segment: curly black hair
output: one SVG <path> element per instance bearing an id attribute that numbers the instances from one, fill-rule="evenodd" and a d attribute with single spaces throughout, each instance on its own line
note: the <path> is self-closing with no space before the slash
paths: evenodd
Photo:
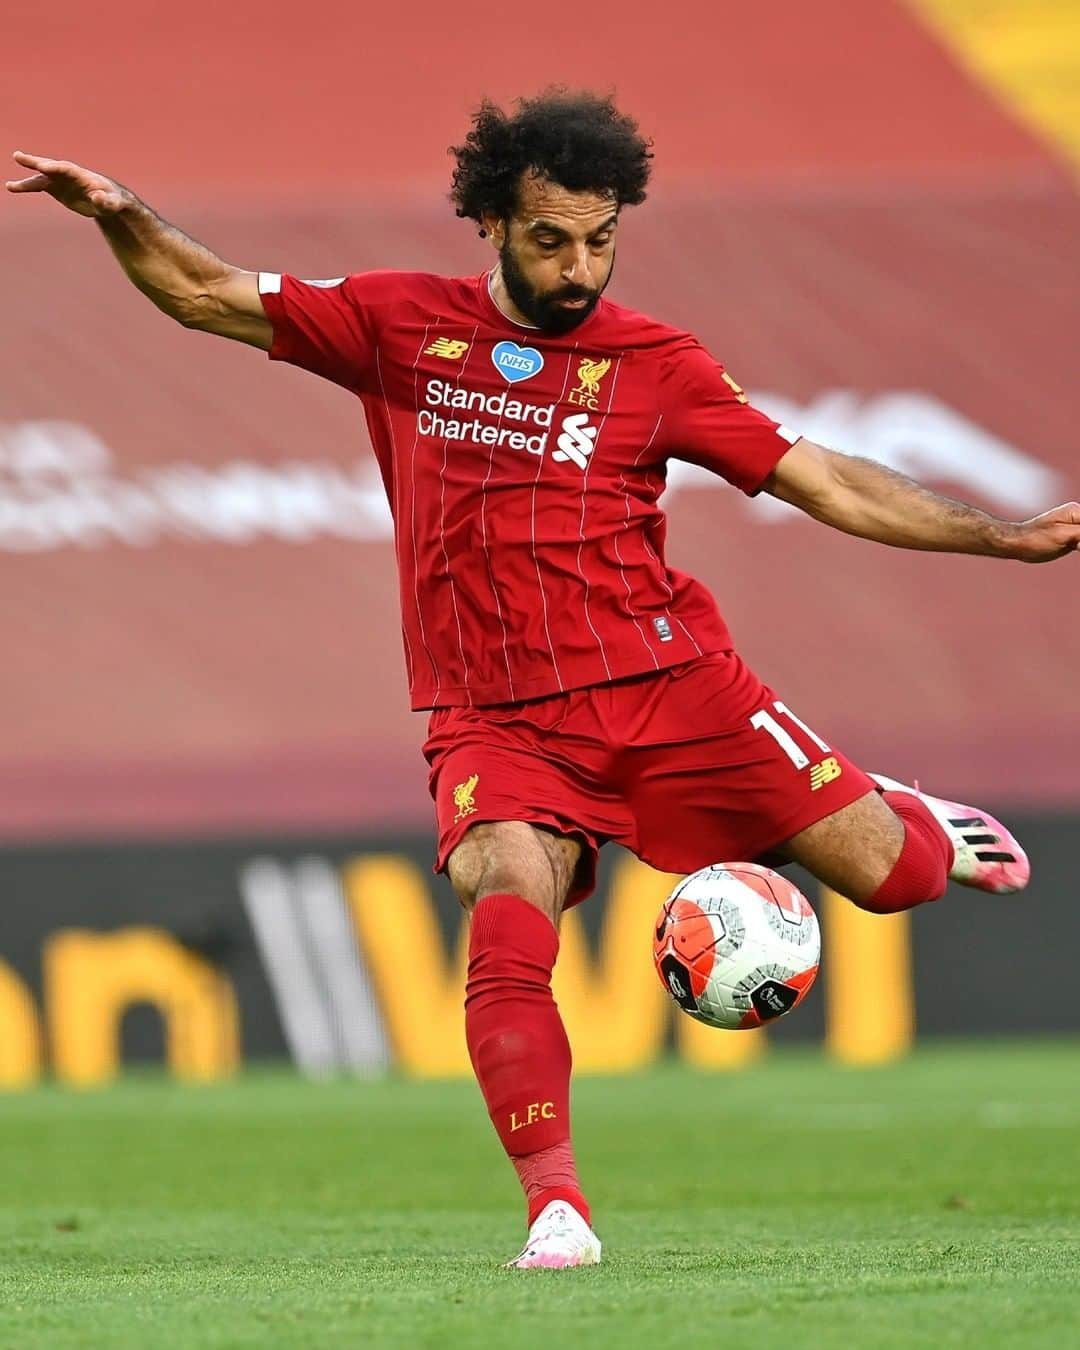
<path id="1" fill-rule="evenodd" d="M 517 99 L 517 113 L 510 115 L 486 98 L 473 116 L 473 124 L 462 145 L 449 147 L 456 161 L 450 197 L 458 216 L 481 222 L 485 210 L 507 220 L 515 205 L 521 176 L 530 170 L 572 191 L 610 195 L 618 206 L 641 204 L 650 174 L 651 142 L 640 135 L 636 121 L 616 109 L 612 97 L 588 92 L 572 92 L 556 85 L 531 98 Z"/>

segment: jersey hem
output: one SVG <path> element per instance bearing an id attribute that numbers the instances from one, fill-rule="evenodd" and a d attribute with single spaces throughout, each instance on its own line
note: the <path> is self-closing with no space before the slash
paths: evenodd
<path id="1" fill-rule="evenodd" d="M 524 681 L 514 681 L 513 691 L 506 683 L 481 686 L 448 685 L 414 687 L 411 691 L 411 711 L 421 712 L 441 708 L 474 707 L 480 708 L 522 703 L 572 692 L 576 690 L 606 685 L 647 674 L 657 674 L 701 657 L 734 649 L 730 633 L 716 633 L 704 640 L 685 636 L 669 645 L 671 649 L 648 659 L 626 659 L 617 663 L 609 660 L 606 671 L 601 661 L 581 663 L 573 667 L 561 682 L 552 673 Z"/>

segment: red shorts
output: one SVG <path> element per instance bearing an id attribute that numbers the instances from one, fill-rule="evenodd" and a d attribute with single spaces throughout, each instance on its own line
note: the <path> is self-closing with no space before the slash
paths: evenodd
<path id="1" fill-rule="evenodd" d="M 597 851 L 604 842 L 616 841 L 659 870 L 684 874 L 719 861 L 753 861 L 810 825 L 876 789 L 869 777 L 790 712 L 733 651 L 707 655 L 666 670 L 521 703 L 475 708 L 434 709 L 424 750 L 438 822 L 437 872 L 471 826 L 485 821 L 524 821 L 581 839 L 584 852 L 566 904 L 580 903 L 594 888 Z"/>

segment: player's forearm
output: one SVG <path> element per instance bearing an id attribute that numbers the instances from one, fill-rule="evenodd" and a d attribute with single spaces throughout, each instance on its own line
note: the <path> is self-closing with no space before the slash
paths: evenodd
<path id="1" fill-rule="evenodd" d="M 100 217 L 97 223 L 125 272 L 136 287 L 161 310 L 186 326 L 206 327 L 219 305 L 215 295 L 234 270 L 202 245 L 162 219 L 140 199 L 124 189 L 131 202 L 116 214 Z"/>
<path id="2" fill-rule="evenodd" d="M 845 532 L 895 547 L 1005 557 L 1014 556 L 1010 541 L 1017 527 L 966 503 L 942 496 L 909 478 L 870 460 L 835 453 L 830 459 L 829 489 L 799 506 L 814 517 Z"/>

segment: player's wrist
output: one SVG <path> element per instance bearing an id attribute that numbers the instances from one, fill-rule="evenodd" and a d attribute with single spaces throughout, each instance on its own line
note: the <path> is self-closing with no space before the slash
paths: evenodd
<path id="1" fill-rule="evenodd" d="M 991 556 L 1012 560 L 1023 559 L 1026 555 L 1024 547 L 1025 525 L 1017 523 L 989 518 L 985 532 L 986 538 L 985 552 Z"/>
<path id="2" fill-rule="evenodd" d="M 129 231 L 137 227 L 140 222 L 149 220 L 154 214 L 149 207 L 129 189 L 118 183 L 110 181 L 105 185 L 97 186 L 91 199 L 96 209 L 94 217 L 107 234 L 110 224 Z"/>
<path id="3" fill-rule="evenodd" d="M 152 214 L 149 207 L 131 190 L 118 183 L 113 182 L 110 187 L 110 192 L 115 193 L 119 198 L 119 203 L 111 213 L 131 219 L 138 216 L 148 216 Z"/>

